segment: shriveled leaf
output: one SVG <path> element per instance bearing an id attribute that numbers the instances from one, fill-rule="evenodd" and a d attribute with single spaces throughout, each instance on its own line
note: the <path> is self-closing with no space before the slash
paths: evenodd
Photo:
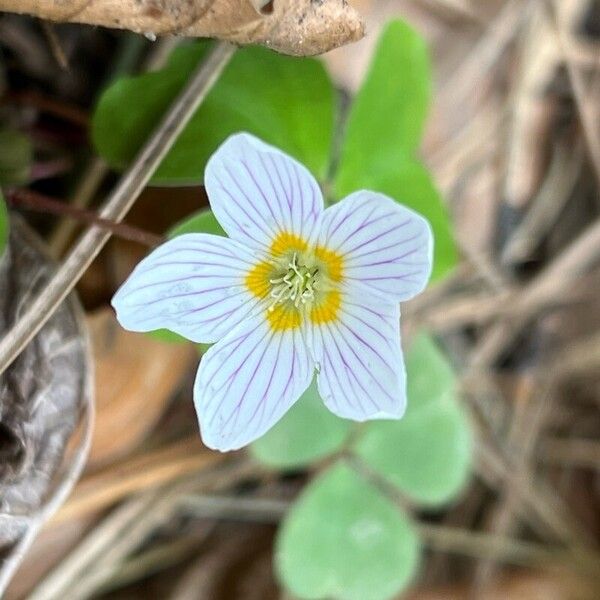
<path id="1" fill-rule="evenodd" d="M 251 445 L 251 452 L 256 458 L 268 466 L 282 468 L 289 468 L 307 465 L 340 449 L 349 433 L 353 423 L 333 415 L 324 405 L 319 395 L 315 380 L 279 423 L 258 440 Z"/>
<path id="2" fill-rule="evenodd" d="M 31 165 L 33 158 L 33 150 L 29 138 L 20 132 L 15 130 L 4 128 L 0 128 L 0 185 L 15 185 L 22 184 L 28 181 L 30 175 Z"/>
<path id="3" fill-rule="evenodd" d="M 402 512 L 347 465 L 338 463 L 309 484 L 286 517 L 278 533 L 275 556 L 277 573 L 284 586 L 295 596 L 306 599 L 367 600 L 382 600 L 392 598 L 409 584 L 418 566 L 420 555 L 420 542 L 411 523 Z"/>
<path id="4" fill-rule="evenodd" d="M 400 421 L 377 421 L 369 423 L 355 445 L 354 452 L 371 467 L 413 499 L 427 505 L 438 505 L 452 499 L 463 489 L 469 475 L 472 461 L 472 436 L 468 416 L 457 398 L 456 376 L 447 360 L 430 336 L 423 334 L 416 339 L 407 355 L 408 405 L 405 416 Z"/>
<path id="5" fill-rule="evenodd" d="M 319 54 L 361 38 L 364 34 L 364 26 L 358 14 L 344 0 L 278 0 L 271 4 L 255 0 L 170 0 L 164 3 L 153 0 L 93 0 L 0 0 L 0 11 L 6 11 L 31 14 L 46 20 L 84 23 L 131 30 L 149 35 L 176 34 L 187 36 L 214 37 L 242 44 L 259 43 L 286 54 L 301 55 Z"/>
<path id="6" fill-rule="evenodd" d="M 235 132 L 248 131 L 294 156 L 321 178 L 325 177 L 328 167 L 333 133 L 335 101 L 333 87 L 322 64 L 315 59 L 297 59 L 281 56 L 261 48 L 248 48 L 238 51 L 158 169 L 152 182 L 166 184 L 182 184 L 202 181 L 207 160 L 222 141 Z M 160 71 L 118 81 L 103 93 L 93 119 L 93 140 L 98 151 L 114 168 L 123 169 L 133 158 L 207 50 L 208 43 L 195 43 L 176 49 L 166 67 Z"/>
<path id="7" fill-rule="evenodd" d="M 72 295 L 59 308 L 33 340 L 0 378 L 0 591 L 8 571 L 14 568 L 24 550 L 19 544 L 27 530 L 47 514 L 49 503 L 54 502 L 58 487 L 72 481 L 83 464 L 82 449 L 78 457 L 71 457 L 62 464 L 70 438 L 83 413 L 88 412 L 92 401 L 90 357 L 86 339 L 81 307 Z M 25 305 L 45 287 L 54 268 L 37 237 L 18 219 L 13 219 L 7 251 L 0 263 L 0 331 L 5 331 L 15 321 Z"/>
<path id="8" fill-rule="evenodd" d="M 1 258 L 5 250 L 8 239 L 9 231 L 9 217 L 8 213 L 1 190 L 0 191 L 0 258 Z"/>

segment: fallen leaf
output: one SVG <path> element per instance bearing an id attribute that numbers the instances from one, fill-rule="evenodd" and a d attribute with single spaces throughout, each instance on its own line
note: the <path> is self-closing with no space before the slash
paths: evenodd
<path id="1" fill-rule="evenodd" d="M 86 453 L 91 421 L 92 394 L 90 356 L 81 307 L 72 295 L 57 310 L 40 332 L 0 378 L 0 593 L 37 530 L 67 494 L 82 468 Z M 20 219 L 13 217 L 9 245 L 0 263 L 0 331 L 6 331 L 16 320 L 25 305 L 39 294 L 48 281 L 54 267 L 39 239 Z M 65 460 L 66 448 L 81 420 L 88 425 L 86 433 Z"/>
<path id="2" fill-rule="evenodd" d="M 259 0 L 144 0 L 31 0 L 0 0 L 0 11 L 25 13 L 53 21 L 85 23 L 135 31 L 153 38 L 158 35 L 171 34 L 198 37 L 213 37 L 241 44 L 255 43 L 264 45 L 282 53 L 302 56 L 319 54 L 364 37 L 364 25 L 358 13 L 344 0 L 273 0 L 266 2 Z"/>

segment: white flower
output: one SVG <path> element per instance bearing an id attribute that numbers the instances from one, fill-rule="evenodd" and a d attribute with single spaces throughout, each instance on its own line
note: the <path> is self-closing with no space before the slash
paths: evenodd
<path id="1" fill-rule="evenodd" d="M 212 209 L 229 238 L 200 233 L 183 235 L 163 244 L 140 263 L 112 300 L 120 322 L 126 329 L 143 332 L 165 327 L 196 342 L 215 343 L 202 358 L 195 383 L 194 400 L 205 445 L 222 451 L 240 448 L 262 435 L 277 422 L 307 388 L 316 372 L 319 393 L 327 407 L 339 416 L 360 421 L 377 418 L 401 418 L 406 402 L 404 365 L 400 343 L 399 303 L 422 291 L 428 281 L 432 260 L 432 237 L 427 220 L 384 195 L 360 190 L 325 210 L 319 186 L 306 168 L 284 153 L 247 134 L 237 134 L 225 141 L 208 162 L 204 180 Z"/>

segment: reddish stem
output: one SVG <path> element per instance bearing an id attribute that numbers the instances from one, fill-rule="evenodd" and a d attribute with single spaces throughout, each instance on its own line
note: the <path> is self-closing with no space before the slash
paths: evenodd
<path id="1" fill-rule="evenodd" d="M 9 191 L 6 196 L 7 204 L 12 207 L 69 217 L 77 221 L 94 225 L 101 228 L 109 230 L 116 236 L 153 248 L 164 242 L 164 237 L 140 229 L 123 223 L 119 223 L 100 217 L 93 211 L 74 207 L 31 190 L 22 189 Z"/>

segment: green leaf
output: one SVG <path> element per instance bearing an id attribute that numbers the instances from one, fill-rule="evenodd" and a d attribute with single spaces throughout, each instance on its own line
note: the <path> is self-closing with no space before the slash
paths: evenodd
<path id="1" fill-rule="evenodd" d="M 416 338 L 407 356 L 408 404 L 406 415 L 400 421 L 378 421 L 369 423 L 354 447 L 355 454 L 391 483 L 415 500 L 430 506 L 442 504 L 454 498 L 463 488 L 470 473 L 472 452 L 472 436 L 468 417 L 457 398 L 456 376 L 445 357 L 430 337 L 424 334 Z"/>
<path id="2" fill-rule="evenodd" d="M 336 194 L 339 198 L 359 188 L 356 181 L 365 173 L 390 172 L 411 158 L 420 141 L 429 104 L 431 89 L 431 79 L 429 59 L 426 45 L 423 38 L 402 21 L 396 20 L 388 24 L 381 35 L 368 73 L 354 101 L 347 121 L 344 142 L 335 182 Z"/>
<path id="3" fill-rule="evenodd" d="M 424 40 L 406 24 L 400 21 L 393 21 L 386 28 L 380 38 L 372 64 L 365 80 L 353 103 L 349 117 L 339 165 L 334 183 L 334 196 L 339 199 L 359 189 L 368 189 L 383 193 L 423 215 L 431 223 L 435 241 L 432 281 L 438 280 L 450 272 L 457 263 L 457 252 L 452 233 L 452 226 L 440 196 L 428 172 L 413 156 L 421 136 L 429 102 L 431 82 L 428 54 Z"/>
<path id="4" fill-rule="evenodd" d="M 291 468 L 307 465 L 340 449 L 352 428 L 352 423 L 333 415 L 324 405 L 317 390 L 316 379 L 311 384 L 298 401 L 279 422 L 261 438 L 251 445 L 251 452 L 260 461 L 269 466 L 279 468 Z"/>
<path id="5" fill-rule="evenodd" d="M 29 138 L 18 131 L 7 129 L 0 129 L 0 184 L 5 185 L 19 185 L 25 183 L 29 180 L 31 169 L 31 165 L 33 158 L 33 150 Z"/>
<path id="6" fill-rule="evenodd" d="M 191 233 L 205 233 L 223 236 L 227 235 L 214 215 L 211 210 L 207 208 L 195 213 L 186 219 L 177 224 L 167 232 L 167 237 L 170 239 L 182 234 Z"/>
<path id="7" fill-rule="evenodd" d="M 190 341 L 178 334 L 167 329 L 157 329 L 159 330 L 150 331 L 145 334 L 158 341 L 172 343 L 185 343 Z"/>
<path id="8" fill-rule="evenodd" d="M 2 193 L 0 189 L 0 258 L 5 250 L 8 241 L 9 229 L 9 217 L 5 202 Z"/>
<path id="9" fill-rule="evenodd" d="M 335 98 L 333 87 L 322 64 L 315 59 L 286 57 L 258 47 L 239 49 L 214 87 L 162 163 L 153 179 L 154 183 L 178 184 L 201 181 L 207 160 L 221 142 L 234 132 L 247 131 L 280 148 L 302 162 L 320 179 L 325 177 L 329 164 L 334 122 Z M 195 43 L 176 49 L 165 69 L 137 77 L 120 79 L 106 90 L 99 101 L 92 123 L 93 140 L 99 153 L 114 167 L 122 169 L 130 162 L 156 125 L 209 47 L 209 43 Z"/>
<path id="10" fill-rule="evenodd" d="M 411 523 L 399 509 L 344 463 L 339 463 L 309 483 L 280 526 L 276 543 L 275 565 L 280 581 L 297 597 L 306 599 L 369 600 L 381 600 L 392 598 L 409 584 L 418 566 L 420 555 L 420 543 Z"/>

